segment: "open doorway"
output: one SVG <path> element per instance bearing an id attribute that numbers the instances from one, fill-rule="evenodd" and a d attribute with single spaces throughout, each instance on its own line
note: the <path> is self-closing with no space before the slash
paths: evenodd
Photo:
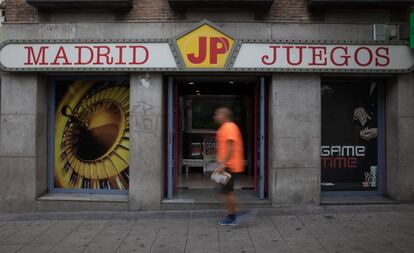
<path id="1" fill-rule="evenodd" d="M 217 195 L 213 192 L 219 187 L 210 180 L 211 165 L 216 161 L 216 146 L 215 135 L 218 127 L 214 122 L 213 118 L 215 110 L 220 107 L 226 107 L 232 110 L 234 122 L 238 125 L 242 133 L 245 162 L 245 171 L 235 177 L 235 191 L 243 191 L 240 195 L 248 201 L 252 200 L 263 199 L 265 194 L 264 189 L 264 142 L 264 114 L 264 100 L 264 78 L 256 77 L 184 77 L 169 78 L 168 120 L 169 130 L 169 157 L 167 172 L 168 178 L 167 197 L 172 199 L 172 196 L 183 199 L 196 199 L 200 202 L 215 202 Z"/>

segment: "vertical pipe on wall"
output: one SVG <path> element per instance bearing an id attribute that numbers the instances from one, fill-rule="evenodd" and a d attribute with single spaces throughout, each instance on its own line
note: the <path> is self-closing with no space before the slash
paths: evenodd
<path id="1" fill-rule="evenodd" d="M 167 104 L 168 116 L 168 139 L 167 158 L 168 156 L 167 165 L 167 198 L 172 200 L 173 196 L 173 130 L 174 132 L 173 125 L 173 115 L 174 117 L 173 108 L 173 78 L 169 76 L 168 81 L 168 100 Z"/>
<path id="2" fill-rule="evenodd" d="M 264 187 L 265 185 L 264 181 L 265 177 L 265 142 L 264 138 L 265 130 L 265 78 L 261 76 L 260 83 L 260 166 L 259 187 L 259 197 L 260 199 L 264 199 L 265 195 Z"/>

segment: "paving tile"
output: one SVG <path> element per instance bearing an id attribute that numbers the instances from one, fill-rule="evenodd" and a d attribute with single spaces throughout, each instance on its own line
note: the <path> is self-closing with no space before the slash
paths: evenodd
<path id="1" fill-rule="evenodd" d="M 32 223 L 34 222 L 32 221 L 11 221 L 4 225 L 0 230 L 0 242 L 3 242 L 8 238 L 12 236 L 16 233 Z"/>
<path id="2" fill-rule="evenodd" d="M 389 240 L 395 247 L 404 252 L 414 252 L 414 236 L 406 231 L 402 230 L 398 225 L 398 218 L 395 223 L 392 219 L 385 219 L 382 214 L 378 214 L 374 212 L 369 213 L 352 213 L 351 215 L 357 219 L 376 233 L 387 240 Z"/>
<path id="3" fill-rule="evenodd" d="M 161 225 L 160 230 L 152 247 L 151 252 L 157 253 L 168 252 L 184 252 L 186 244 L 188 233 L 188 229 L 189 219 L 165 219 Z"/>
<path id="4" fill-rule="evenodd" d="M 273 224 L 272 220 L 268 217 L 256 217 L 248 227 L 248 230 L 256 252 L 270 253 L 277 252 L 281 253 L 290 252 L 280 233 Z"/>
<path id="5" fill-rule="evenodd" d="M 31 223 L 26 226 L 25 226 L 20 230 L 3 240 L 3 242 L 8 243 L 28 243 L 32 241 L 43 233 L 50 227 L 56 223 L 58 222 L 54 220 L 52 221 L 36 221 Z"/>
<path id="6" fill-rule="evenodd" d="M 189 223 L 187 242 L 185 248 L 185 252 L 192 253 L 215 252 L 219 252 L 219 245 L 217 223 L 217 219 L 192 219 Z"/>
<path id="7" fill-rule="evenodd" d="M 160 227 L 161 224 L 163 220 L 161 219 L 138 219 L 140 220 L 136 220 L 131 229 L 133 231 L 140 230 L 159 231 Z"/>
<path id="8" fill-rule="evenodd" d="M 280 233 L 284 241 L 288 245 L 290 252 L 305 252 L 309 253 L 313 252 L 317 253 L 328 252 L 321 244 L 318 240 L 314 238 L 310 231 L 308 231 L 298 219 L 297 217 L 288 215 L 289 216 L 272 216 L 271 218 L 274 224 Z"/>
<path id="9" fill-rule="evenodd" d="M 336 227 L 331 224 L 323 215 L 303 215 L 298 217 L 300 221 L 312 234 L 323 246 L 328 252 L 335 252 L 340 253 L 351 252 L 360 253 L 365 251 L 361 248 L 341 231 Z"/>
<path id="10" fill-rule="evenodd" d="M 39 244 L 52 244 L 52 245 L 56 244 L 61 241 L 65 238 L 76 228 L 82 223 L 82 221 L 76 220 L 67 221 L 63 220 L 64 221 L 60 221 L 53 225 L 49 228 L 43 233 L 32 241 L 32 243 Z"/>
<path id="11" fill-rule="evenodd" d="M 140 219 L 142 220 L 136 220 L 130 231 L 128 233 L 119 247 L 117 252 L 150 252 L 156 238 L 161 228 L 162 220 Z"/>
<path id="12" fill-rule="evenodd" d="M 90 212 L 84 213 L 73 212 L 69 215 L 56 213 L 41 213 L 22 215 L 0 215 L 4 219 L 0 221 L 0 253 L 17 252 L 21 253 L 28 252 L 40 253 L 45 252 L 57 253 L 96 252 L 102 253 L 109 252 L 123 253 L 127 252 L 152 253 L 164 252 L 173 253 L 177 252 L 196 253 L 222 252 L 227 253 L 238 252 L 277 253 L 348 252 L 353 253 L 364 252 L 387 253 L 414 252 L 414 209 L 409 205 L 385 205 L 380 207 L 370 206 L 323 208 L 305 211 L 298 208 L 287 208 L 271 210 L 258 210 L 247 218 L 240 219 L 240 225 L 235 227 L 224 227 L 217 225 L 217 215 L 225 214 L 224 210 L 172 212 L 167 211 L 157 212 L 132 213 L 118 212 L 99 214 Z"/>
<path id="13" fill-rule="evenodd" d="M 31 243 L 24 246 L 24 247 L 17 251 L 17 253 L 46 253 L 55 245 L 51 244 L 33 244 Z"/>
<path id="14" fill-rule="evenodd" d="M 148 253 L 151 251 L 151 247 L 146 247 L 145 244 L 137 243 L 122 243 L 118 248 L 116 252 L 119 253 Z"/>
<path id="15" fill-rule="evenodd" d="M 134 226 L 135 222 L 135 220 L 117 219 L 113 219 L 115 220 L 109 220 L 106 224 L 104 228 L 104 230 L 111 231 L 125 230 L 128 231 Z"/>
<path id="16" fill-rule="evenodd" d="M 93 242 L 87 246 L 83 252 L 84 253 L 111 253 L 116 252 L 116 251 L 120 244 L 120 242 L 118 243 L 95 243 Z"/>
<path id="17" fill-rule="evenodd" d="M 248 230 L 246 226 L 218 226 L 219 234 L 220 252 L 255 252 L 254 246 L 250 238 Z"/>
<path id="18" fill-rule="evenodd" d="M 365 251 L 374 253 L 375 252 L 392 253 L 403 252 L 395 247 L 391 242 L 377 234 L 372 230 L 364 224 L 354 218 L 348 214 L 331 214 L 323 216 L 332 223 L 331 224 L 339 229 Z"/>
<path id="19" fill-rule="evenodd" d="M 122 243 L 122 242 L 127 235 L 129 231 L 127 230 L 110 230 L 106 228 L 105 228 L 98 234 L 96 236 L 93 240 L 92 243 L 98 243 L 96 244 L 103 243 L 107 244 L 109 243 L 118 244 Z"/>
<path id="20" fill-rule="evenodd" d="M 24 247 L 24 244 L 0 244 L 0 252 L 9 253 L 13 253 L 17 252 L 20 248 Z"/>
<path id="21" fill-rule="evenodd" d="M 83 251 L 88 245 L 89 244 L 82 243 L 62 241 L 53 247 L 48 253 L 78 253 L 83 252 Z"/>

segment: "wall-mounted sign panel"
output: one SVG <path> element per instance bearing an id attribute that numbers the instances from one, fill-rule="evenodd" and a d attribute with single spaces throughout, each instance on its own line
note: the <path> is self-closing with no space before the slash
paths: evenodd
<path id="1" fill-rule="evenodd" d="M 93 70 L 103 71 L 114 70 L 126 71 L 129 70 L 162 70 L 177 69 L 177 65 L 170 46 L 168 42 L 105 43 L 101 42 L 85 43 L 70 43 L 66 42 L 58 43 L 13 43 L 11 42 L 4 45 L 0 52 L 0 62 L 4 70 L 16 70 L 31 71 L 40 70 L 49 71 L 53 70 L 62 71 L 74 70 L 78 71 Z"/>
<path id="2" fill-rule="evenodd" d="M 414 65 L 414 54 L 407 45 L 342 45 L 320 44 L 289 44 L 277 43 L 273 44 L 263 43 L 243 43 L 241 46 L 232 66 L 233 70 L 242 71 L 262 70 L 271 71 L 351 71 L 384 72 L 407 71 Z"/>
<path id="3" fill-rule="evenodd" d="M 203 21 L 174 38 L 137 40 L 133 39 L 111 40 L 45 40 L 7 41 L 0 46 L 0 65 L 3 71 L 62 72 L 69 71 L 74 72 L 129 72 L 134 71 L 163 72 L 167 71 L 182 72 L 293 72 L 318 72 L 323 73 L 330 72 L 353 73 L 357 72 L 376 73 L 402 73 L 411 72 L 414 67 L 414 52 L 410 48 L 407 42 L 399 41 L 385 41 L 381 43 L 373 41 L 285 41 L 253 39 L 255 40 L 236 39 L 225 33 L 221 27 L 203 19 Z"/>
<path id="4" fill-rule="evenodd" d="M 235 40 L 226 34 L 217 26 L 206 20 L 204 20 L 188 32 L 184 33 L 175 40 L 177 50 L 180 54 L 182 65 L 189 69 L 205 70 L 226 69 L 227 62 L 229 57 L 232 53 L 232 50 Z"/>

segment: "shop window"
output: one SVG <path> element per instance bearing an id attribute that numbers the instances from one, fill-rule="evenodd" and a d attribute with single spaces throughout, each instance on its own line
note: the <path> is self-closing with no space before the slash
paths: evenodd
<path id="1" fill-rule="evenodd" d="M 322 190 L 329 191 L 378 191 L 380 188 L 380 183 L 382 176 L 382 166 L 381 162 L 382 157 L 379 146 L 382 140 L 382 130 L 381 121 L 382 109 L 380 96 L 382 87 L 378 81 L 352 81 L 326 80 L 322 84 L 322 115 L 321 176 Z"/>
<path id="2" fill-rule="evenodd" d="M 55 79 L 51 87 L 51 110 L 50 117 L 51 141 L 52 145 L 50 165 L 51 169 L 50 185 L 51 191 L 85 191 L 89 192 L 98 191 L 120 191 L 129 189 L 129 80 L 105 79 L 90 79 L 86 80 L 64 79 Z"/>

